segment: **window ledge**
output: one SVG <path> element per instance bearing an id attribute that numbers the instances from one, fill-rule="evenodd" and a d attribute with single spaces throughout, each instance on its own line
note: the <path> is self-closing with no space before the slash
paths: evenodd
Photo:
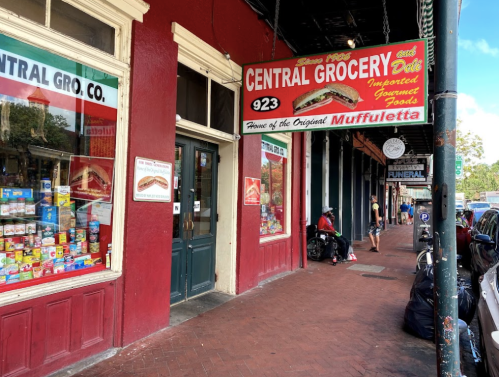
<path id="1" fill-rule="evenodd" d="M 279 235 L 270 237 L 261 238 L 260 240 L 260 244 L 266 243 L 279 240 L 286 239 L 290 237 L 292 235 L 288 234 L 281 234 L 283 235 Z"/>
<path id="2" fill-rule="evenodd" d="M 102 272 L 91 273 L 71 278 L 63 279 L 48 283 L 36 285 L 34 286 L 6 292 L 0 294 L 0 307 L 53 294 L 65 291 L 114 280 L 120 277 L 122 273 L 107 270 Z"/>

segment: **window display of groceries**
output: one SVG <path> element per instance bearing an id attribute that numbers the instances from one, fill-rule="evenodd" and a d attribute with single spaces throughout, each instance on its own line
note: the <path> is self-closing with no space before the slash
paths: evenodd
<path id="1" fill-rule="evenodd" d="M 99 241 L 100 225 L 97 216 L 92 216 L 85 227 L 76 227 L 76 210 L 75 201 L 71 201 L 69 195 L 69 186 L 55 186 L 53 190 L 49 179 L 41 179 L 40 190 L 34 197 L 32 189 L 18 188 L 1 188 L 0 203 L 0 285 L 11 284 L 56 274 L 60 274 L 96 266 L 103 264 Z M 110 267 L 110 261 L 104 260 L 106 267 Z M 110 254 L 110 245 L 107 252 Z M 106 258 L 111 259 L 109 254 Z"/>
<path id="2" fill-rule="evenodd" d="M 275 206 L 270 206 L 270 213 L 264 212 L 262 210 L 261 217 L 260 235 L 272 235 L 278 233 L 283 233 L 283 228 L 280 220 L 276 219 L 275 212 Z"/>

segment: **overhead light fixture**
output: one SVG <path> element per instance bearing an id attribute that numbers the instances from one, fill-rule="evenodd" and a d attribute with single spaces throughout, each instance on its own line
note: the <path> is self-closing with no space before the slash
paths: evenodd
<path id="1" fill-rule="evenodd" d="M 349 46 L 349 47 L 353 49 L 354 47 L 355 49 L 355 41 L 351 39 L 350 38 L 347 42 L 347 43 Z"/>
<path id="2" fill-rule="evenodd" d="M 395 135 L 398 131 L 397 128 L 395 125 L 394 131 Z"/>

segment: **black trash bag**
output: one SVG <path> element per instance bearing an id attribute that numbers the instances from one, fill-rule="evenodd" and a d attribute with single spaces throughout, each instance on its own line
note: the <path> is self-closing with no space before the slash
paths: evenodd
<path id="1" fill-rule="evenodd" d="M 423 269 L 419 270 L 417 274 L 411 290 L 411 296 L 409 302 L 406 307 L 404 318 L 405 326 L 414 334 L 424 339 L 430 340 L 434 340 L 434 317 L 433 294 L 433 265 L 428 265 Z"/>
<path id="2" fill-rule="evenodd" d="M 433 305 L 433 292 L 434 282 L 433 265 L 426 265 L 425 268 L 420 269 L 416 275 L 415 279 L 412 286 L 410 294 L 411 299 L 416 292 L 422 297 L 426 299 L 431 300 L 431 305 Z"/>
<path id="3" fill-rule="evenodd" d="M 407 328 L 416 335 L 429 340 L 434 340 L 434 305 L 433 298 L 434 278 L 432 265 L 428 265 L 423 269 L 419 270 L 417 274 L 411 290 L 410 300 L 407 305 L 404 318 Z M 458 297 L 458 318 L 464 320 L 468 325 L 472 320 L 475 313 L 477 304 L 470 283 L 463 279 L 458 279 L 457 289 Z"/>
<path id="4" fill-rule="evenodd" d="M 471 285 L 458 281 L 458 317 L 463 320 L 469 325 L 473 318 L 476 310 L 477 304 Z"/>
<path id="5" fill-rule="evenodd" d="M 429 340 L 434 340 L 434 310 L 433 305 L 427 302 L 428 301 L 417 294 L 416 293 L 406 306 L 404 320 L 406 327 L 417 336 Z"/>

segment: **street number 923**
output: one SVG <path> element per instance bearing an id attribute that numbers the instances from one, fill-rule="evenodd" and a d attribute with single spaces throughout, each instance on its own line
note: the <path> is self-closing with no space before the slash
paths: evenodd
<path id="1" fill-rule="evenodd" d="M 277 109 L 280 105 L 280 101 L 278 98 L 272 97 L 262 97 L 255 99 L 251 104 L 251 108 L 255 111 L 262 112 L 271 111 Z"/>

